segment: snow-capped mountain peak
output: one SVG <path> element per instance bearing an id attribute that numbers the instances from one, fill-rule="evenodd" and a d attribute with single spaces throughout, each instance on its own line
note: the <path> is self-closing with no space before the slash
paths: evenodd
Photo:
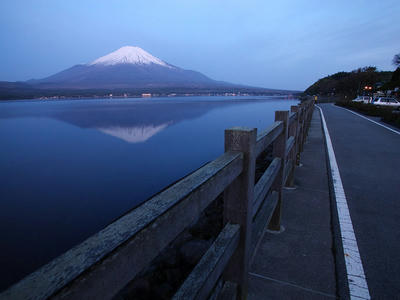
<path id="1" fill-rule="evenodd" d="M 88 65 L 105 65 L 130 64 L 138 64 L 143 65 L 152 64 L 156 64 L 167 67 L 172 67 L 139 47 L 129 46 L 125 46 L 111 53 L 101 57 L 97 59 Z"/>
<path id="2" fill-rule="evenodd" d="M 133 89 L 140 88 L 153 89 L 175 87 L 183 87 L 196 88 L 222 86 L 226 86 L 226 84 L 215 81 L 200 73 L 192 70 L 187 70 L 171 65 L 164 61 L 150 54 L 139 47 L 125 46 L 109 54 L 99 58 L 90 63 L 84 64 L 79 64 L 48 77 L 35 81 L 33 84 L 42 88 L 99 89 L 124 89 L 129 88 Z"/>

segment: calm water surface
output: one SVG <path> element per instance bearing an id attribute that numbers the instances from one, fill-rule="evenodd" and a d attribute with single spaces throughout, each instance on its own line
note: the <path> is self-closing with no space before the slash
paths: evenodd
<path id="1" fill-rule="evenodd" d="M 46 102 L 42 101 L 17 101 L 0 103 L 0 236 L 1 244 L 0 267 L 0 289 L 3 289 L 101 229 L 128 210 L 136 206 L 163 188 L 223 153 L 224 129 L 234 126 L 265 128 L 272 124 L 275 110 L 287 110 L 299 101 L 267 97 L 188 97 L 182 98 L 76 100 Z"/>

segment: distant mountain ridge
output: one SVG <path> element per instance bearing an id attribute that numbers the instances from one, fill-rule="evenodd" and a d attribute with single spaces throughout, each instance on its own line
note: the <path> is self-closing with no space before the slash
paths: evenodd
<path id="1" fill-rule="evenodd" d="M 186 70 L 170 64 L 152 55 L 139 47 L 125 46 L 115 51 L 96 59 L 90 63 L 76 65 L 50 76 L 40 79 L 34 79 L 23 82 L 12 82 L 0 81 L 0 99 L 17 99 L 71 97 L 102 97 L 111 95 L 121 97 L 140 96 L 144 93 L 152 93 L 160 96 L 175 95 L 212 95 L 237 94 L 270 95 L 286 95 L 298 92 L 292 91 L 260 88 L 214 80 L 199 72 L 191 70 Z"/>

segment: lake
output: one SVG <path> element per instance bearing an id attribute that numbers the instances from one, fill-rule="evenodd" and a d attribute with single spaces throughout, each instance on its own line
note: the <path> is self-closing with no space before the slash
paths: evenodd
<path id="1" fill-rule="evenodd" d="M 41 101 L 6 101 L 0 103 L 0 234 L 1 244 L 0 267 L 0 290 L 4 289 L 101 229 L 160 190 L 222 154 L 224 150 L 224 129 L 235 126 L 257 127 L 260 131 L 273 123 L 275 110 L 289 110 L 291 105 L 297 105 L 298 101 L 271 97 L 242 97 L 192 97 L 104 99 Z"/>

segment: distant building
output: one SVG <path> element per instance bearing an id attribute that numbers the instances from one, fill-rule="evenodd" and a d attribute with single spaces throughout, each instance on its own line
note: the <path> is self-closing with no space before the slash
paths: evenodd
<path id="1" fill-rule="evenodd" d="M 152 94 L 150 93 L 142 93 L 142 97 L 146 98 L 151 97 L 152 97 Z"/>

